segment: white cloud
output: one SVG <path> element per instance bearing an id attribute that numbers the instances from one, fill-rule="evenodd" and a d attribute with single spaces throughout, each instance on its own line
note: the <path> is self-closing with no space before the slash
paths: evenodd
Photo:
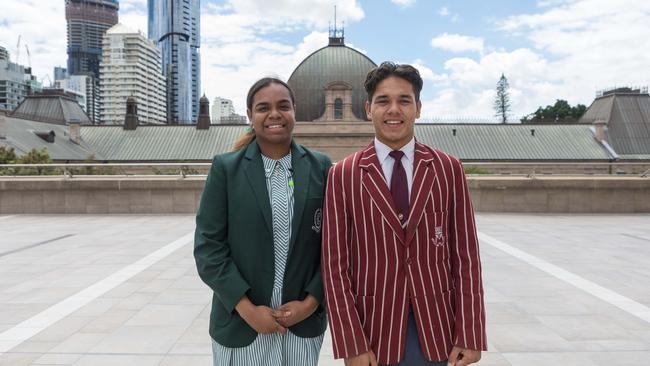
<path id="1" fill-rule="evenodd" d="M 423 102 L 423 117 L 491 117 L 494 113 L 492 105 L 496 83 L 503 72 L 509 80 L 512 105 L 512 122 L 540 107 L 553 104 L 556 99 L 564 99 L 573 105 L 580 103 L 588 105 L 592 102 L 597 90 L 615 86 L 646 86 L 650 80 L 650 55 L 647 51 L 650 47 L 650 26 L 647 21 L 650 16 L 650 3 L 628 0 L 613 2 L 602 0 L 548 0 L 538 2 L 537 12 L 512 16 L 497 25 L 507 36 L 521 38 L 530 41 L 531 46 L 508 51 L 504 50 L 491 51 L 478 57 L 457 57 L 449 59 L 444 63 L 444 73 L 450 81 Z"/>
<path id="2" fill-rule="evenodd" d="M 216 96 L 232 99 L 238 113 L 245 114 L 245 96 L 250 85 L 259 78 L 271 75 L 287 80 L 294 68 L 312 52 L 328 44 L 328 33 L 316 30 L 326 28 L 328 17 L 323 14 L 333 14 L 334 9 L 330 0 L 275 0 L 271 8 L 265 0 L 231 0 L 224 7 L 208 3 L 203 9 L 201 22 L 202 42 L 202 88 L 211 100 Z M 347 0 L 337 2 L 337 21 L 356 22 L 364 17 L 364 12 L 356 0 Z M 303 29 L 311 30 L 299 44 L 291 44 L 268 36 L 272 33 L 287 33 Z"/>
<path id="3" fill-rule="evenodd" d="M 411 6 L 416 3 L 416 0 L 391 0 L 391 2 L 398 5 L 402 7 L 407 7 Z"/>
<path id="4" fill-rule="evenodd" d="M 484 42 L 482 38 L 477 37 L 465 36 L 457 34 L 452 34 L 444 33 L 441 35 L 436 37 L 431 40 L 431 47 L 438 48 L 445 50 L 455 52 L 471 51 L 482 52 L 484 47 Z"/>
<path id="5" fill-rule="evenodd" d="M 438 14 L 439 15 L 443 17 L 449 16 L 450 14 L 448 8 L 443 6 L 439 9 Z"/>
<path id="6" fill-rule="evenodd" d="M 30 50 L 33 73 L 41 80 L 48 74 L 52 79 L 53 67 L 58 65 L 65 66 L 67 62 L 66 46 L 67 48 L 65 13 L 64 2 L 54 1 L 25 0 L 13 2 L 10 7 L 3 3 L 3 10 L 0 14 L 0 45 L 8 49 L 13 62 L 16 58 L 16 43 L 20 34 L 21 36 L 20 57 L 19 62 L 24 65 L 28 64 L 25 47 L 26 43 Z M 38 14 L 47 14 L 47 16 L 35 16 Z"/>

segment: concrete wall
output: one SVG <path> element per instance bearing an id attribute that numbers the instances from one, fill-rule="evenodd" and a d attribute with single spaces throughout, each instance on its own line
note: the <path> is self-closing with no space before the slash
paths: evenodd
<path id="1" fill-rule="evenodd" d="M 77 178 L 68 180 L 60 177 L 0 178 L 0 214 L 81 213 L 103 214 L 110 213 L 151 213 L 158 214 L 181 213 L 195 213 L 204 183 L 204 178 L 161 177 L 147 178 Z M 541 177 L 534 179 L 515 177 L 470 176 L 468 180 L 475 209 L 484 212 L 545 212 L 568 213 L 650 213 L 650 178 L 617 177 Z"/>

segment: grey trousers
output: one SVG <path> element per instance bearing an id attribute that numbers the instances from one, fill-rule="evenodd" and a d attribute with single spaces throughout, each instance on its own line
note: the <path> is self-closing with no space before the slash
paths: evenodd
<path id="1" fill-rule="evenodd" d="M 410 310 L 407 325 L 407 335 L 405 357 L 402 361 L 397 364 L 391 365 L 389 366 L 447 366 L 447 361 L 433 362 L 427 360 L 422 351 L 419 342 L 418 335 L 413 312 Z"/>

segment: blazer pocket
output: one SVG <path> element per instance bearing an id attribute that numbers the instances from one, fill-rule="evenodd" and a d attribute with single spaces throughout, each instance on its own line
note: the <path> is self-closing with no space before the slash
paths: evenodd
<path id="1" fill-rule="evenodd" d="M 355 296 L 355 307 L 360 318 L 361 323 L 364 328 L 370 319 L 368 319 L 368 314 L 372 314 L 375 300 L 375 296 Z"/>
<path id="2" fill-rule="evenodd" d="M 213 303 L 213 309 L 212 307 L 214 325 L 219 326 L 223 326 L 229 323 L 232 318 L 233 314 L 227 311 L 227 309 L 222 305 L 220 301 L 215 299 Z"/>

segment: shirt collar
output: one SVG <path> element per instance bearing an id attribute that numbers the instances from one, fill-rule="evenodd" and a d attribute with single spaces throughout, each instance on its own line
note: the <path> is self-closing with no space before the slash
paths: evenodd
<path id="1" fill-rule="evenodd" d="M 266 156 L 262 153 L 261 155 L 264 167 L 264 170 L 266 178 L 269 178 L 272 174 L 277 164 L 286 171 L 291 171 L 292 163 L 291 165 L 292 158 L 291 149 L 288 154 L 278 160 L 275 160 Z"/>
<path id="2" fill-rule="evenodd" d="M 389 157 L 389 153 L 394 150 L 383 143 L 375 136 L 375 148 L 376 154 L 380 164 L 383 164 L 385 160 Z M 410 141 L 399 149 L 401 151 L 404 153 L 404 157 L 409 161 L 407 162 L 413 163 L 414 159 L 415 141 L 414 136 Z"/>

